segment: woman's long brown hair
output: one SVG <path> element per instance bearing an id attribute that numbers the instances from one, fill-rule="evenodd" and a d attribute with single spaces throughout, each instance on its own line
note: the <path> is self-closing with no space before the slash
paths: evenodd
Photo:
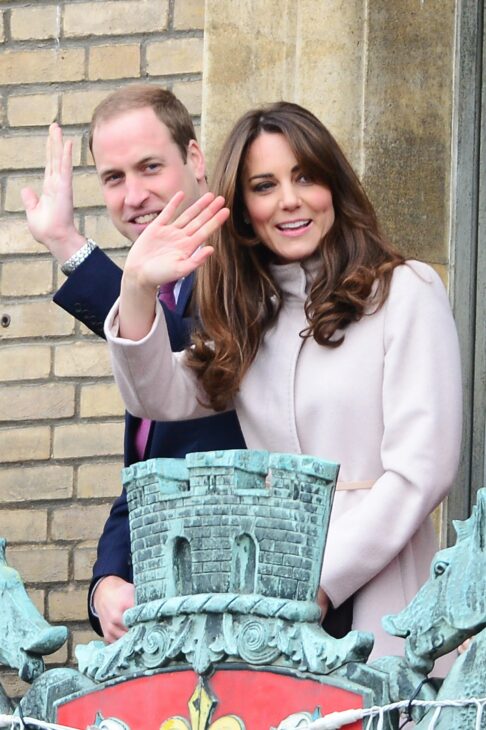
<path id="1" fill-rule="evenodd" d="M 333 225 L 323 238 L 318 251 L 320 266 L 305 305 L 308 326 L 301 336 L 312 337 L 323 347 L 337 347 L 344 341 L 346 326 L 361 319 L 369 305 L 373 286 L 373 312 L 381 307 L 388 295 L 393 269 L 404 262 L 404 257 L 388 243 L 380 232 L 374 210 L 357 177 L 334 138 L 314 115 L 296 104 L 281 102 L 247 112 L 237 123 L 225 142 L 216 167 L 212 189 L 215 194 L 224 195 L 231 216 L 209 242 L 215 249 L 214 253 L 198 271 L 196 288 L 200 325 L 188 354 L 188 363 L 196 372 L 207 394 L 210 407 L 222 410 L 238 390 L 242 379 L 255 357 L 265 332 L 278 315 L 282 295 L 271 273 L 272 253 L 256 238 L 251 225 L 245 219 L 242 179 L 244 165 L 249 146 L 261 132 L 284 134 L 303 173 L 313 181 L 327 186 L 331 190 L 335 216 Z"/>

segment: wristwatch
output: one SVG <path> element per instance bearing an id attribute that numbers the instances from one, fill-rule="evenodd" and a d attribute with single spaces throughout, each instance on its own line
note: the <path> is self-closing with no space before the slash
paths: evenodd
<path id="1" fill-rule="evenodd" d="M 85 244 L 68 259 L 61 265 L 61 271 L 68 277 L 92 252 L 98 245 L 91 239 L 87 239 Z"/>

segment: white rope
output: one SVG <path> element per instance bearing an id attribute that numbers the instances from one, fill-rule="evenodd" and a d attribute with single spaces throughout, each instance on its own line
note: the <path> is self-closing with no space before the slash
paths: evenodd
<path id="1" fill-rule="evenodd" d="M 4 715 L 0 714 L 0 728 L 12 728 L 12 730 L 23 730 L 24 724 L 29 725 L 31 724 L 46 730 L 78 730 L 80 729 L 67 726 L 46 722 L 29 717 L 22 717 L 15 715 Z"/>
<path id="2" fill-rule="evenodd" d="M 475 701 L 477 705 L 476 726 L 475 730 L 481 730 L 481 724 L 483 711 L 484 707 L 484 703 L 480 703 L 479 699 Z"/>
<path id="3" fill-rule="evenodd" d="M 384 714 L 391 711 L 407 709 L 412 706 L 429 708 L 434 707 L 436 708 L 429 725 L 428 730 L 433 730 L 443 708 L 447 707 L 458 708 L 475 705 L 477 710 L 475 730 L 481 730 L 481 719 L 486 702 L 486 698 L 470 698 L 459 700 L 426 701 L 422 700 L 403 701 L 380 707 L 376 706 L 369 708 L 342 711 L 328 714 L 311 722 L 306 726 L 306 730 L 336 730 L 360 720 L 368 719 L 366 730 L 370 730 L 374 720 L 378 718 L 377 730 L 383 730 L 384 724 Z"/>

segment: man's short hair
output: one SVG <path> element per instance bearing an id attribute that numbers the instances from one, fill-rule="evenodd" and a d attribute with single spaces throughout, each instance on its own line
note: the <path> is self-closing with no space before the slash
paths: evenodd
<path id="1" fill-rule="evenodd" d="M 188 111 L 172 92 L 157 86 L 146 84 L 133 84 L 119 89 L 112 93 L 97 105 L 93 113 L 89 133 L 89 148 L 93 154 L 93 138 L 95 129 L 99 124 L 131 111 L 148 107 L 152 108 L 157 117 L 167 126 L 174 141 L 180 150 L 185 163 L 187 158 L 187 149 L 191 140 L 195 140 L 196 136 L 193 123 Z"/>

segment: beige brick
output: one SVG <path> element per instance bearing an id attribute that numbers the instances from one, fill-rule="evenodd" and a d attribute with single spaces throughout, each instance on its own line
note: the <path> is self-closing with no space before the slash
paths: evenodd
<path id="1" fill-rule="evenodd" d="M 53 454 L 54 458 L 66 458 L 89 457 L 120 454 L 123 449 L 123 422 L 108 423 L 88 423 L 59 426 L 54 428 L 54 437 Z"/>
<path id="2" fill-rule="evenodd" d="M 12 217 L 6 218 L 0 218 L 0 255 L 7 254 L 17 254 L 45 252 L 46 249 L 34 240 L 28 229 L 25 217 L 25 214 L 21 219 Z"/>
<path id="3" fill-rule="evenodd" d="M 8 345 L 3 344 L 0 360 L 0 382 L 47 378 L 50 371 L 51 350 L 49 346 L 45 345 L 36 345 L 32 344 L 24 345 Z"/>
<path id="4" fill-rule="evenodd" d="M 60 622 L 76 620 L 86 620 L 87 616 L 87 588 L 83 588 L 68 586 L 59 590 L 51 590 L 48 595 L 48 607 L 47 616 L 49 621 L 55 621 Z"/>
<path id="5" fill-rule="evenodd" d="M 200 115 L 202 107 L 202 83 L 199 81 L 183 82 L 174 83 L 173 90 L 174 93 L 187 108 L 191 115 Z"/>
<path id="6" fill-rule="evenodd" d="M 89 546 L 83 546 L 77 547 L 74 551 L 74 581 L 91 581 L 93 565 L 96 559 L 96 544 Z M 97 539 L 101 533 L 101 529 L 97 536 Z"/>
<path id="7" fill-rule="evenodd" d="M 9 546 L 8 555 L 9 564 L 18 570 L 25 582 L 41 583 L 62 582 L 66 581 L 68 577 L 69 549 L 58 545 L 38 545 L 35 550 L 27 546 L 23 547 Z"/>
<path id="8" fill-rule="evenodd" d="M 51 668 L 54 665 L 60 665 L 64 666 L 67 662 L 69 657 L 69 645 L 67 641 L 62 647 L 52 654 L 48 655 L 44 657 L 44 661 L 47 667 Z"/>
<path id="9" fill-rule="evenodd" d="M 74 173 L 73 180 L 74 204 L 79 208 L 103 205 L 103 201 L 101 191 L 96 173 L 94 172 L 82 172 Z M 7 185 L 5 205 L 5 210 L 9 212 L 18 212 L 24 210 L 20 196 L 20 190 L 24 187 L 32 187 L 38 194 L 42 186 L 42 177 L 39 175 L 28 175 L 30 176 L 10 175 L 7 180 Z"/>
<path id="10" fill-rule="evenodd" d="M 16 542 L 29 543 L 43 541 L 47 539 L 47 510 L 19 509 L 12 510 L 0 509 L 0 535 L 6 538 L 10 546 Z"/>
<path id="11" fill-rule="evenodd" d="M 34 135 L 10 136 L 0 138 L 0 157 L 3 169 L 17 169 L 44 168 L 46 156 L 45 148 L 46 144 L 46 134 Z M 81 142 L 80 138 L 73 138 L 73 163 L 75 166 L 80 164 Z M 69 135 L 65 139 L 70 139 Z"/>
<path id="12" fill-rule="evenodd" d="M 92 641 L 100 641 L 101 637 L 96 634 L 91 628 L 85 629 L 73 629 L 71 633 L 72 653 L 74 657 L 75 648 L 78 646 L 87 644 Z"/>
<path id="13" fill-rule="evenodd" d="M 67 418 L 73 416 L 75 411 L 75 385 L 56 383 L 44 383 L 38 385 L 4 386 L 0 392 L 0 420 L 9 421 Z"/>
<path id="14" fill-rule="evenodd" d="M 55 375 L 61 377 L 88 377 L 111 376 L 111 368 L 108 350 L 105 342 L 101 340 L 93 342 L 86 342 L 67 345 L 60 345 L 55 348 L 54 371 Z"/>
<path id="15" fill-rule="evenodd" d="M 85 220 L 85 226 L 86 234 L 95 240 L 103 249 L 120 248 L 126 248 L 130 245 L 126 238 L 121 235 L 113 225 L 106 213 L 100 215 L 86 215 Z"/>
<path id="16" fill-rule="evenodd" d="M 57 118 L 58 106 L 58 94 L 29 94 L 23 95 L 10 96 L 7 100 L 7 116 L 10 127 L 36 126 L 47 126 Z"/>
<path id="17" fill-rule="evenodd" d="M 81 48 L 74 48 L 70 49 L 37 49 L 5 51 L 0 57 L 0 84 L 7 85 L 13 85 L 27 83 L 57 83 L 82 80 L 84 76 L 84 63 L 85 51 Z"/>
<path id="18" fill-rule="evenodd" d="M 122 416 L 125 410 L 123 402 L 118 389 L 114 383 L 102 384 L 86 385 L 81 388 L 80 413 L 81 418 L 82 417 Z"/>
<path id="19" fill-rule="evenodd" d="M 93 464 L 84 464 L 79 467 L 78 478 L 77 497 L 83 499 L 97 497 L 107 497 L 114 498 L 122 492 L 121 469 L 123 465 L 122 460 L 114 462 Z M 0 489 L 0 501 L 1 499 L 1 487 Z"/>
<path id="20" fill-rule="evenodd" d="M 101 533 L 108 514 L 109 508 L 105 505 L 92 505 L 87 504 L 80 506 L 76 505 L 72 505 L 66 508 L 59 508 L 53 511 L 50 530 L 52 539 L 57 540 L 72 540 L 74 536 L 78 540 L 97 540 Z"/>
<path id="21" fill-rule="evenodd" d="M 68 335 L 72 333 L 74 328 L 73 318 L 51 301 L 40 301 L 35 303 L 9 304 L 4 303 L 0 310 L 1 315 L 6 314 L 11 317 L 10 326 L 1 329 L 2 338 L 40 337 Z"/>
<path id="22" fill-rule="evenodd" d="M 33 174 L 31 175 L 12 175 L 8 176 L 6 186 L 5 202 L 4 209 L 8 212 L 25 212 L 21 201 L 20 190 L 24 187 L 29 187 L 40 193 L 42 185 L 42 176 L 39 174 Z M 39 244 L 36 244 L 35 250 L 39 251 Z"/>
<path id="23" fill-rule="evenodd" d="M 11 34 L 13 40 L 46 39 L 59 37 L 60 31 L 60 9 L 56 6 L 33 7 L 30 5 L 24 8 L 12 9 L 11 14 Z"/>
<path id="24" fill-rule="evenodd" d="M 140 46 L 137 44 L 119 44 L 113 45 L 94 46 L 89 50 L 88 70 L 88 76 L 90 80 L 113 79 L 135 77 L 140 77 Z"/>
<path id="25" fill-rule="evenodd" d="M 204 29 L 204 0 L 176 0 L 174 10 L 174 15 L 173 24 L 175 29 L 182 30 Z"/>
<path id="26" fill-rule="evenodd" d="M 0 681 L 7 695 L 11 698 L 21 699 L 31 687 L 31 685 L 25 682 L 20 679 L 17 672 L 7 670 L 0 667 Z"/>
<path id="27" fill-rule="evenodd" d="M 73 467 L 46 464 L 42 466 L 5 468 L 0 470 L 0 504 L 24 502 L 33 502 L 37 500 L 49 500 L 70 499 L 73 494 Z"/>
<path id="28" fill-rule="evenodd" d="M 70 124 L 89 123 L 95 107 L 109 94 L 111 89 L 104 88 L 100 90 L 94 89 L 79 91 L 67 91 L 62 95 L 61 102 L 61 120 L 62 124 Z"/>
<path id="29" fill-rule="evenodd" d="M 4 20 L 3 13 L 0 13 L 0 42 L 2 42 L 3 43 L 5 39 L 4 30 Z"/>
<path id="30" fill-rule="evenodd" d="M 27 591 L 29 596 L 31 600 L 42 615 L 44 615 L 45 611 L 45 602 L 46 592 L 45 590 L 33 589 L 29 587 Z"/>
<path id="31" fill-rule="evenodd" d="M 180 39 L 170 39 L 165 41 L 149 43 L 147 46 L 147 67 L 150 75 L 163 75 L 185 73 L 197 73 L 202 72 L 203 40 L 199 38 L 182 38 Z"/>
<path id="32" fill-rule="evenodd" d="M 88 173 L 75 173 L 73 179 L 73 186 L 74 202 L 75 206 L 80 208 L 85 207 L 99 206 L 103 205 L 103 200 L 99 183 L 98 178 L 95 171 Z"/>
<path id="33" fill-rule="evenodd" d="M 15 261 L 7 262 L 2 265 L 1 284 L 1 295 L 6 296 L 44 295 L 53 292 L 53 264 L 52 260 L 44 260 L 34 261 L 30 260 L 28 261 Z"/>
<path id="34" fill-rule="evenodd" d="M 64 33 L 66 37 L 76 37 L 88 35 L 101 36 L 132 34 L 133 32 L 142 33 L 158 32 L 167 28 L 168 12 L 168 0 L 116 0 L 106 1 L 102 3 L 96 2 L 88 2 L 64 5 Z"/>
<path id="35" fill-rule="evenodd" d="M 0 463 L 46 459 L 50 457 L 50 429 L 46 426 L 34 427 L 23 427 L 16 428 L 0 429 Z"/>

